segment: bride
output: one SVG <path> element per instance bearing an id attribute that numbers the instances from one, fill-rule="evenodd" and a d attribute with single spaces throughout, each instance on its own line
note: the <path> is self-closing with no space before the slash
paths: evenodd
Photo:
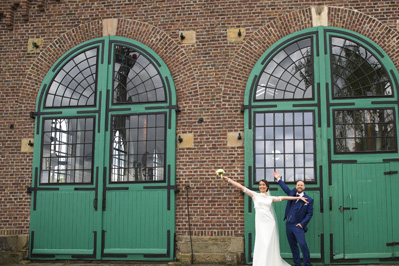
<path id="1" fill-rule="evenodd" d="M 265 180 L 259 181 L 259 187 L 260 193 L 258 193 L 248 189 L 239 183 L 234 181 L 229 178 L 222 176 L 223 179 L 234 186 L 240 189 L 250 197 L 253 199 L 255 210 L 255 232 L 256 230 L 255 243 L 253 257 L 253 266 L 289 266 L 289 264 L 282 259 L 280 253 L 279 238 L 276 219 L 272 205 L 272 202 L 279 202 L 283 200 L 301 200 L 308 203 L 305 197 L 298 197 L 286 196 L 274 197 L 270 195 L 269 188 L 269 183 Z"/>

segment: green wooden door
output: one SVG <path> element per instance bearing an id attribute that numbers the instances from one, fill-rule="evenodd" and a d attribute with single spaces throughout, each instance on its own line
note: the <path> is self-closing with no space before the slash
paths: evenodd
<path id="1" fill-rule="evenodd" d="M 322 231 L 323 219 L 322 195 L 323 157 L 318 155 L 322 148 L 324 138 L 322 118 L 325 114 L 320 108 L 325 91 L 321 90 L 320 81 L 320 75 L 314 75 L 312 69 L 317 68 L 321 63 L 319 53 L 315 48 L 319 42 L 318 29 L 308 29 L 305 33 L 287 37 L 273 45 L 256 64 L 248 81 L 245 102 L 243 107 L 245 120 L 246 186 L 253 190 L 257 190 L 259 180 L 264 179 L 271 183 L 271 195 L 279 196 L 286 195 L 275 181 L 273 175 L 274 170 L 280 173 L 287 185 L 293 189 L 297 180 L 304 180 L 306 184 L 306 193 L 314 199 L 314 212 L 312 220 L 308 225 L 309 230 L 306 236 L 312 259 L 321 260 L 323 236 Z M 255 215 L 251 199 L 245 196 L 245 230 L 246 258 L 248 262 L 252 262 L 255 238 Z M 288 260 L 293 257 L 286 237 L 284 215 L 286 202 L 274 204 L 278 221 L 280 238 L 280 249 L 282 257 Z"/>
<path id="2" fill-rule="evenodd" d="M 398 128 L 397 73 L 387 55 L 376 45 L 369 40 L 357 35 L 349 36 L 342 32 L 327 28 L 325 37 L 327 41 L 326 58 L 330 70 L 327 87 L 332 89 L 328 92 L 327 119 L 328 127 L 327 132 L 328 140 L 326 153 L 330 169 L 328 174 L 330 211 L 329 221 L 330 227 L 330 263 L 364 263 L 385 261 L 395 258 L 392 247 L 387 246 L 394 231 L 393 216 L 396 211 L 392 207 L 393 197 L 391 184 L 385 173 L 391 171 L 390 163 L 398 160 Z"/>
<path id="3" fill-rule="evenodd" d="M 359 259 L 364 259 L 387 258 L 396 257 L 395 252 L 396 246 L 392 245 L 398 235 L 394 220 L 397 219 L 397 212 L 395 208 L 395 201 L 392 195 L 396 187 L 392 182 L 397 174 L 397 163 L 345 163 L 335 165 L 333 175 L 334 192 L 333 197 L 336 198 L 332 211 L 334 219 L 333 225 L 334 229 L 334 251 L 333 255 L 335 260 L 357 261 Z"/>
<path id="4" fill-rule="evenodd" d="M 36 121 L 33 184 L 30 189 L 32 193 L 30 254 L 31 259 L 78 259 L 169 260 L 173 258 L 175 218 L 175 145 L 176 101 L 172 79 L 166 66 L 160 57 L 147 47 L 135 41 L 124 38 L 108 37 L 89 41 L 71 50 L 56 63 L 43 82 L 42 89 L 37 101 L 37 111 L 32 114 Z"/>

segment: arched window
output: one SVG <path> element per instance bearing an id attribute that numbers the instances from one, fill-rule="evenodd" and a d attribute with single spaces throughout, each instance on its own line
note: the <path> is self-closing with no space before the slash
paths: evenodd
<path id="1" fill-rule="evenodd" d="M 333 99 L 345 98 L 378 97 L 389 97 L 393 94 L 393 90 L 389 76 L 386 70 L 381 63 L 379 59 L 368 49 L 354 41 L 341 37 L 332 36 L 330 39 L 330 44 L 331 54 L 330 58 L 331 62 L 331 66 L 333 93 Z"/>
<path id="2" fill-rule="evenodd" d="M 67 107 L 78 106 L 82 107 L 89 106 L 94 106 L 97 88 L 97 68 L 98 48 L 94 48 L 81 52 L 65 63 L 55 76 L 52 81 L 47 92 L 45 103 L 45 107 Z"/>
<path id="3" fill-rule="evenodd" d="M 271 58 L 267 62 L 260 76 L 255 96 L 255 100 L 260 101 L 264 100 L 297 99 L 312 99 L 314 94 L 313 91 L 313 71 L 311 71 L 312 65 L 312 38 L 307 38 L 288 44 L 280 50 Z"/>
<path id="4" fill-rule="evenodd" d="M 162 114 L 117 115 L 112 111 L 111 121 L 112 135 L 112 182 L 157 181 L 164 180 L 165 158 L 166 116 Z M 92 176 L 93 164 L 94 134 L 95 118 L 66 118 L 45 120 L 44 141 L 49 144 L 43 145 L 42 168 L 42 181 L 49 183 L 82 183 L 92 182 Z M 154 61 L 137 47 L 115 42 L 112 52 L 113 62 L 112 102 L 106 105 L 133 105 L 155 103 L 164 103 L 168 100 L 165 82 Z M 98 68 L 103 64 L 98 64 L 100 47 L 98 45 L 91 48 L 76 52 L 70 59 L 59 62 L 59 69 L 52 79 L 45 96 L 44 107 L 53 109 L 68 108 L 92 108 L 101 105 L 96 99 L 102 92 L 106 93 L 110 89 L 99 84 Z"/>
<path id="5" fill-rule="evenodd" d="M 318 130 L 324 128 L 332 137 L 333 151 L 337 154 L 357 153 L 362 154 L 397 153 L 397 81 L 393 64 L 379 48 L 368 40 L 355 34 L 326 28 L 323 32 L 311 29 L 298 34 L 294 34 L 279 41 L 269 49 L 257 63 L 249 79 L 247 88 L 249 91 L 246 106 L 250 105 L 250 112 L 247 124 L 249 129 L 248 134 L 253 134 L 254 146 L 248 149 L 253 156 L 252 175 L 255 183 L 264 178 L 274 183 L 272 172 L 276 170 L 282 173 L 286 181 L 306 180 L 312 182 L 316 182 L 318 159 L 317 151 L 326 136 L 320 136 Z"/>

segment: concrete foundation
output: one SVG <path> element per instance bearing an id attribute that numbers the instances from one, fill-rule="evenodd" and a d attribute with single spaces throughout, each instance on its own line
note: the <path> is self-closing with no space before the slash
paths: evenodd
<path id="1" fill-rule="evenodd" d="M 24 258 L 28 256 L 29 239 L 29 235 L 8 235 L 6 236 L 0 236 L 0 265 L 17 264 L 24 260 Z"/>
<path id="2" fill-rule="evenodd" d="M 192 237 L 192 245 L 191 244 L 189 236 L 179 236 L 175 239 L 177 240 L 176 252 L 176 256 L 179 262 L 184 265 L 195 264 L 213 264 L 236 265 L 240 265 L 244 258 L 243 249 L 244 251 L 244 238 L 242 237 Z M 191 252 L 191 245 L 193 247 Z"/>
<path id="3" fill-rule="evenodd" d="M 178 265 L 203 264 L 209 265 L 213 264 L 226 265 L 240 265 L 244 259 L 244 237 L 200 237 L 196 236 L 192 237 L 192 245 L 189 236 L 178 236 L 176 239 L 176 256 L 178 260 L 177 262 L 170 262 L 170 264 Z M 26 264 L 25 258 L 28 256 L 29 240 L 29 235 L 12 235 L 10 236 L 0 236 L 0 265 L 19 265 Z M 190 251 L 192 247 L 193 253 Z"/>

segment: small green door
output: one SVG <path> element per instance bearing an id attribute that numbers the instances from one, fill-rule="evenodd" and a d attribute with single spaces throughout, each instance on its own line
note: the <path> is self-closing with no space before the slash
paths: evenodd
<path id="1" fill-rule="evenodd" d="M 393 244 L 398 235 L 394 221 L 397 218 L 393 194 L 395 189 L 392 183 L 398 170 L 397 163 L 346 163 L 335 165 L 333 175 L 334 192 L 333 197 L 335 201 L 332 212 L 333 216 L 334 236 L 334 260 L 343 259 L 349 261 L 359 259 L 382 258 L 390 258 L 395 256 L 395 248 Z"/>
<path id="2" fill-rule="evenodd" d="M 106 37 L 87 42 L 71 50 L 55 64 L 44 80 L 37 102 L 37 111 L 31 114 L 36 119 L 33 184 L 30 189 L 32 193 L 30 257 L 36 259 L 172 260 L 174 251 L 175 205 L 175 145 L 176 101 L 173 82 L 170 73 L 161 58 L 146 46 L 130 39 L 115 37 Z"/>

